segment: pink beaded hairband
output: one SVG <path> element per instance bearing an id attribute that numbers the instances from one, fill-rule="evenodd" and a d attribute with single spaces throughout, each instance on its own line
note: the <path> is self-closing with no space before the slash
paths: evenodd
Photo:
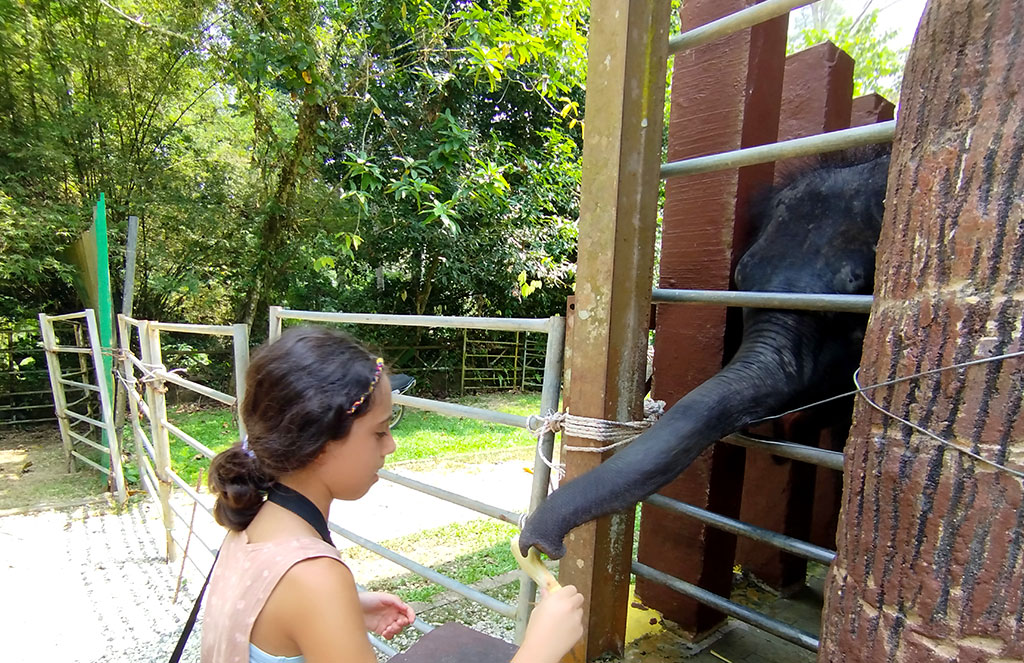
<path id="1" fill-rule="evenodd" d="M 370 396 L 373 392 L 376 385 L 379 381 L 383 368 L 383 359 L 378 357 L 376 360 L 376 365 L 375 372 L 368 389 L 359 399 L 355 401 L 351 407 L 345 413 L 350 415 L 353 414 Z"/>

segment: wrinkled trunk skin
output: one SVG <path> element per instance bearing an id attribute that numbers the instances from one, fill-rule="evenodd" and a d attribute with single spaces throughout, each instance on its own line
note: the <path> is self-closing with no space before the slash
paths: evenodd
<path id="1" fill-rule="evenodd" d="M 829 370 L 845 371 L 847 367 L 838 368 L 835 362 L 850 363 L 848 338 L 834 333 L 834 326 L 849 323 L 840 316 L 768 310 L 746 310 L 744 342 L 731 362 L 717 374 L 678 401 L 659 421 L 631 444 L 588 473 L 558 488 L 528 519 L 519 541 L 524 555 L 531 545 L 557 560 L 565 554 L 563 538 L 572 529 L 595 518 L 630 508 L 671 481 L 711 444 L 755 420 L 778 413 L 786 404 L 801 396 L 810 386 L 820 383 Z M 855 345 L 851 362 L 856 365 Z"/>

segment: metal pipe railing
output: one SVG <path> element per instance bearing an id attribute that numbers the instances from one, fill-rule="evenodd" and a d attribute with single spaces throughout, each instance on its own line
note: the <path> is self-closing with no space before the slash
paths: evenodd
<path id="1" fill-rule="evenodd" d="M 884 122 L 757 146 L 666 163 L 660 167 L 661 178 L 684 176 L 737 168 L 795 157 L 810 156 L 843 149 L 892 141 L 895 131 L 896 120 Z"/>
<path id="2" fill-rule="evenodd" d="M 509 618 L 514 618 L 516 614 L 516 607 L 505 603 L 455 580 L 386 548 L 375 542 L 360 536 L 333 523 L 329 523 L 330 529 L 349 540 L 415 573 L 464 597 L 474 601 L 495 612 Z"/>
<path id="3" fill-rule="evenodd" d="M 518 331 L 549 332 L 549 318 L 504 318 L 391 315 L 355 313 L 343 313 L 321 312 L 278 309 L 272 313 L 278 320 L 283 319 L 361 324 L 471 329 L 479 329 L 501 331 Z"/>
<path id="4" fill-rule="evenodd" d="M 208 447 L 170 422 L 166 419 L 162 418 L 159 422 L 170 432 L 197 451 L 211 460 L 217 454 Z"/>
<path id="5" fill-rule="evenodd" d="M 810 4 L 817 0 L 765 0 L 765 1 L 688 31 L 669 38 L 668 53 L 673 54 L 700 46 L 720 38 L 785 14 L 793 9 Z"/>
<path id="6" fill-rule="evenodd" d="M 378 471 L 378 476 L 383 479 L 477 512 L 495 519 L 518 526 L 522 517 L 522 514 L 484 503 L 444 489 L 428 484 L 382 469 Z"/>
<path id="7" fill-rule="evenodd" d="M 447 402 L 394 393 L 392 397 L 393 403 L 401 405 L 407 405 L 418 409 L 430 411 L 454 417 L 461 417 L 510 426 L 529 430 L 528 423 L 528 417 L 524 416 L 461 405 Z"/>
<path id="8" fill-rule="evenodd" d="M 160 369 L 152 371 L 153 375 L 158 378 L 212 399 L 229 406 L 235 405 L 237 401 L 235 397 L 215 389 L 203 385 L 181 377 L 175 373 Z"/>
<path id="9" fill-rule="evenodd" d="M 824 311 L 859 313 L 869 314 L 873 300 L 872 295 L 849 295 L 805 293 L 766 292 L 654 288 L 652 292 L 652 303 L 704 303 L 737 307 Z"/>
<path id="10" fill-rule="evenodd" d="M 757 611 L 724 598 L 712 592 L 659 571 L 635 560 L 632 564 L 632 572 L 637 576 L 656 582 L 721 612 L 810 651 L 817 651 L 819 647 L 819 640 L 813 635 L 783 622 L 767 616 Z"/>
<path id="11" fill-rule="evenodd" d="M 150 327 L 160 331 L 209 335 L 230 336 L 234 333 L 232 325 L 209 325 L 186 323 L 150 322 Z"/>
<path id="12" fill-rule="evenodd" d="M 645 503 L 699 520 L 718 529 L 770 545 L 803 558 L 829 565 L 835 557 L 835 552 L 801 540 L 702 509 L 661 495 L 656 494 L 644 499 Z"/>
<path id="13" fill-rule="evenodd" d="M 742 447 L 761 450 L 777 456 L 811 464 L 828 469 L 842 471 L 844 457 L 842 453 L 790 442 L 760 439 L 741 434 L 733 434 L 722 438 L 724 442 Z"/>

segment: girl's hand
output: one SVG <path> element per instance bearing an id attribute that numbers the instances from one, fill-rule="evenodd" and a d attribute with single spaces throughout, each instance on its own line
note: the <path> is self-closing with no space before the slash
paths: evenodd
<path id="1" fill-rule="evenodd" d="M 360 605 L 362 609 L 366 628 L 386 639 L 391 639 L 415 620 L 415 614 L 411 607 L 394 595 L 380 592 L 360 592 L 358 596 Z"/>

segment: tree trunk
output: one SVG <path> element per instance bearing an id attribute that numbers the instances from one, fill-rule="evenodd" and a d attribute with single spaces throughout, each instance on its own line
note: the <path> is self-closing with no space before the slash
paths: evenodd
<path id="1" fill-rule="evenodd" d="M 889 199 L 879 247 L 876 299 L 866 339 L 859 382 L 868 385 L 959 363 L 1023 350 L 1021 322 L 1024 311 L 1024 175 L 1021 170 L 1024 146 L 1024 12 L 1015 0 L 930 0 L 909 57 L 889 182 Z M 883 413 L 859 397 L 846 453 L 845 486 L 837 556 L 828 576 L 821 653 L 821 662 L 1016 661 L 1024 660 L 1024 492 L 1019 476 L 957 451 Z M 1021 358 L 1016 357 L 930 374 L 866 392 L 882 408 L 1012 471 L 1024 470 L 1024 430 Z"/>

